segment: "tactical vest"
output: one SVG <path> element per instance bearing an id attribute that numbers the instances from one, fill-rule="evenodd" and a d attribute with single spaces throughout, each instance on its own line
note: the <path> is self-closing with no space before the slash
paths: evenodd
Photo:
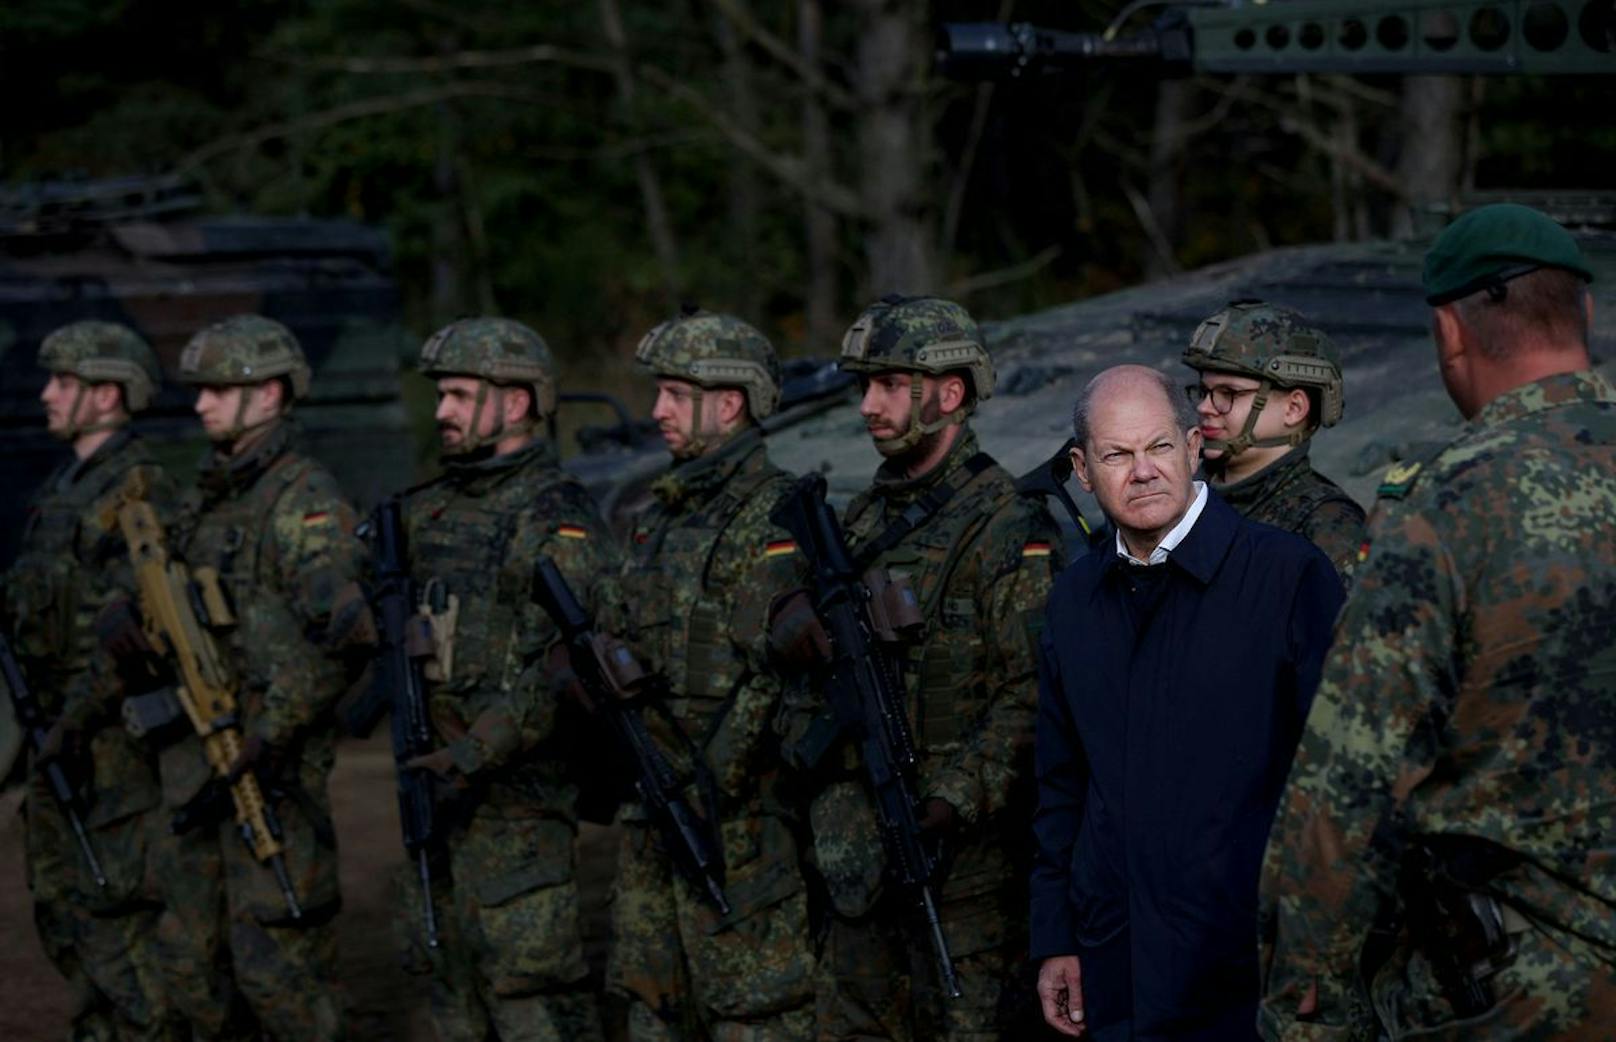
<path id="1" fill-rule="evenodd" d="M 228 642 L 238 664 L 252 661 L 252 653 L 274 638 L 303 633 L 276 573 L 265 564 L 282 496 L 319 466 L 313 459 L 285 450 L 274 457 L 255 480 L 235 494 L 193 507 L 181 539 L 180 554 L 189 567 L 214 566 L 236 617 L 236 626 L 228 632 Z M 242 678 L 246 705 L 251 712 L 267 680 L 250 672 Z"/>
<path id="2" fill-rule="evenodd" d="M 895 577 L 907 579 L 916 593 L 926 625 L 920 638 L 905 649 L 905 675 L 913 731 L 918 745 L 927 755 L 948 753 L 974 729 L 986 698 L 987 648 L 983 632 L 989 621 L 979 618 L 977 606 L 983 580 L 975 568 L 961 567 L 994 514 L 1016 499 L 1015 483 L 996 465 L 968 481 L 945 506 L 870 563 L 887 568 Z M 845 526 L 853 552 L 879 536 L 884 527 L 878 496 L 865 492 L 850 505 Z"/>
<path id="3" fill-rule="evenodd" d="M 406 509 L 412 575 L 423 590 L 435 579 L 445 598 L 452 595 L 458 603 L 452 634 L 453 651 L 448 680 L 432 682 L 432 693 L 455 695 L 467 701 L 465 725 L 482 708 L 477 699 L 500 692 L 503 686 L 515 680 L 524 665 L 518 653 L 518 640 L 532 585 L 535 554 L 519 552 L 532 541 L 519 539 L 530 527 L 547 522 L 535 509 L 547 493 L 572 479 L 536 458 L 480 494 L 469 493 L 450 479 L 440 479 L 410 496 Z"/>
<path id="4" fill-rule="evenodd" d="M 790 477 L 770 464 L 734 475 L 712 499 L 690 514 L 670 515 L 654 510 L 633 536 L 631 565 L 624 583 L 635 618 L 639 650 L 668 681 L 668 710 L 697 743 L 715 730 L 731 696 L 748 680 L 748 667 L 731 634 L 731 589 L 754 559 L 757 547 L 725 541 L 726 531 L 750 503 L 777 503 L 790 489 Z"/>
<path id="5" fill-rule="evenodd" d="M 153 461 L 145 445 L 122 433 L 87 460 L 54 471 L 30 506 L 21 541 L 21 551 L 5 582 L 5 608 L 15 632 L 15 653 L 45 668 L 56 682 L 87 667 L 96 645 L 92 622 L 113 594 L 104 579 L 107 569 L 120 565 L 126 552 L 120 540 L 103 529 L 97 516 L 101 503 L 118 490 L 130 470 Z M 37 691 L 44 709 L 53 710 L 61 694 L 54 681 Z M 60 481 L 77 466 L 85 472 L 63 488 Z"/>

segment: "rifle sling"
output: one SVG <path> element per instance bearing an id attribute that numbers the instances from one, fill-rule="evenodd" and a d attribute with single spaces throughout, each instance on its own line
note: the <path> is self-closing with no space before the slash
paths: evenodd
<path id="1" fill-rule="evenodd" d="M 994 464 L 992 458 L 986 452 L 978 452 L 963 464 L 952 480 L 940 483 L 925 493 L 903 510 L 895 520 L 869 542 L 862 545 L 853 554 L 855 568 L 861 574 L 883 554 L 892 548 L 949 502 L 960 489 Z"/>

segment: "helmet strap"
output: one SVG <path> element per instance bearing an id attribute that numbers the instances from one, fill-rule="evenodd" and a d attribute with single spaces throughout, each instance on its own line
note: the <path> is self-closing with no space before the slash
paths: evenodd
<path id="1" fill-rule="evenodd" d="M 72 442 L 84 436 L 118 428 L 124 424 L 125 419 L 115 414 L 96 422 L 87 424 L 79 422 L 79 413 L 90 385 L 81 377 L 75 376 L 76 393 L 67 415 L 67 422 L 60 435 L 61 440 Z"/>
<path id="2" fill-rule="evenodd" d="M 908 373 L 910 377 L 910 403 L 907 430 L 897 438 L 878 443 L 878 449 L 885 457 L 899 456 L 912 450 L 926 437 L 950 426 L 963 424 L 968 418 L 971 411 L 969 407 L 963 406 L 941 416 L 936 421 L 926 422 L 922 419 L 924 377 L 921 372 L 912 370 Z"/>
<path id="3" fill-rule="evenodd" d="M 1224 452 L 1227 458 L 1232 458 L 1252 447 L 1265 448 L 1285 446 L 1294 448 L 1306 441 L 1311 436 L 1311 430 L 1306 428 L 1283 435 L 1260 438 L 1255 436 L 1255 428 L 1260 414 L 1266 404 L 1273 385 L 1269 380 L 1263 379 L 1253 398 L 1252 405 L 1241 431 L 1235 438 L 1227 440 L 1206 439 L 1203 447 Z"/>

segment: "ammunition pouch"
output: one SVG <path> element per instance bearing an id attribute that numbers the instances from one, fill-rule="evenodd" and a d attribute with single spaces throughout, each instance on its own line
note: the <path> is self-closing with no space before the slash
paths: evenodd
<path id="1" fill-rule="evenodd" d="M 123 700 L 122 717 L 125 728 L 133 738 L 149 741 L 158 746 L 166 745 L 192 730 L 190 722 L 176 692 L 170 686 L 127 698 Z"/>
<path id="2" fill-rule="evenodd" d="M 1425 954 L 1445 998 L 1461 1020 L 1481 1015 L 1495 1005 L 1493 978 L 1513 962 L 1517 951 L 1512 928 L 1520 919 L 1487 890 L 1489 881 L 1518 864 L 1518 856 L 1492 843 L 1471 837 L 1425 836 L 1413 840 L 1403 862 L 1401 889 L 1407 911 L 1407 926 L 1413 945 Z"/>

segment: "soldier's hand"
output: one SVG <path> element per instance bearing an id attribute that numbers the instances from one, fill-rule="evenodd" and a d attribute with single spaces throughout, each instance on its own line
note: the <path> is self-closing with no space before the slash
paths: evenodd
<path id="1" fill-rule="evenodd" d="M 268 764 L 272 756 L 272 746 L 259 735 L 253 734 L 244 737 L 241 750 L 227 770 L 226 781 L 233 785 L 249 771 Z"/>
<path id="2" fill-rule="evenodd" d="M 928 833 L 945 832 L 953 828 L 956 816 L 953 806 L 946 800 L 939 797 L 929 797 L 923 803 L 921 816 L 918 823 L 921 830 Z"/>
<path id="3" fill-rule="evenodd" d="M 814 609 L 808 590 L 798 588 L 776 598 L 770 608 L 768 630 L 768 644 L 770 653 L 784 665 L 797 669 L 805 669 L 829 661 L 832 652 L 829 638 Z"/>
<path id="4" fill-rule="evenodd" d="M 1036 988 L 1046 1023 L 1057 1032 L 1072 1037 L 1079 1037 L 1085 1033 L 1084 1006 L 1081 985 L 1081 966 L 1076 954 L 1047 958 L 1040 967 Z"/>
<path id="5" fill-rule="evenodd" d="M 120 598 L 107 604 L 96 617 L 92 625 L 100 644 L 115 660 L 122 661 L 153 655 L 155 651 L 147 640 L 140 618 L 132 603 L 127 599 Z"/>
<path id="6" fill-rule="evenodd" d="M 47 731 L 38 750 L 38 760 L 42 762 L 74 758 L 81 747 L 81 736 L 78 730 L 68 725 L 64 720 L 58 719 Z"/>
<path id="7" fill-rule="evenodd" d="M 570 700 L 585 709 L 592 712 L 595 708 L 577 673 L 574 668 L 569 648 L 563 643 L 558 642 L 551 647 L 546 656 L 546 669 L 551 686 L 551 690 Z"/>
<path id="8" fill-rule="evenodd" d="M 428 753 L 406 760 L 404 766 L 408 769 L 422 770 L 431 773 L 440 780 L 459 789 L 465 788 L 468 783 L 466 777 L 459 769 L 456 763 L 453 750 L 449 747 L 443 747 Z"/>

